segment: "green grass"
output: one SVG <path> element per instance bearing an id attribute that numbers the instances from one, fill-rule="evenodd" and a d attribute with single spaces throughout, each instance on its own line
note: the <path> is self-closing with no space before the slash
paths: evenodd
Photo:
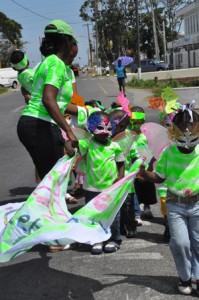
<path id="1" fill-rule="evenodd" d="M 0 94 L 3 94 L 7 92 L 9 90 L 6 88 L 0 87 Z"/>
<path id="2" fill-rule="evenodd" d="M 140 79 L 140 81 L 137 77 L 133 77 L 131 81 L 127 82 L 126 85 L 133 88 L 144 89 L 149 89 L 153 92 L 154 96 L 155 97 L 159 97 L 164 89 L 167 87 L 175 88 L 186 87 L 190 87 L 199 86 L 199 79 L 197 80 L 190 81 L 186 82 L 175 80 L 171 78 L 167 80 L 161 81 L 155 81 L 154 79 L 148 80 L 144 80 Z"/>

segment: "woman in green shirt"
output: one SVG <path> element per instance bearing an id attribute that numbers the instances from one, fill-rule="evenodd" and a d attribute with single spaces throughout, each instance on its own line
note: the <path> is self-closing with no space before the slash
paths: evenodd
<path id="1" fill-rule="evenodd" d="M 42 41 L 40 51 L 45 58 L 41 63 L 36 70 L 33 81 L 33 86 L 31 92 L 31 98 L 27 106 L 23 111 L 18 123 L 17 129 L 18 137 L 29 153 L 32 158 L 41 179 L 50 171 L 60 157 L 64 156 L 64 148 L 65 144 L 61 132 L 61 128 L 65 131 L 67 136 L 71 143 L 67 143 L 68 147 L 67 151 L 69 155 L 73 155 L 74 151 L 73 147 L 77 147 L 78 141 L 72 132 L 70 127 L 65 120 L 63 116 L 66 108 L 72 112 L 77 114 L 77 106 L 70 104 L 73 93 L 72 83 L 67 72 L 66 64 L 72 48 L 74 40 L 72 28 L 68 24 L 61 20 L 53 20 L 45 28 L 45 36 Z"/>

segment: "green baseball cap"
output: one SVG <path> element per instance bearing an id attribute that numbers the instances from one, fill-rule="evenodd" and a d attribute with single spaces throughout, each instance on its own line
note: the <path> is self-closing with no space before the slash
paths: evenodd
<path id="1" fill-rule="evenodd" d="M 44 34 L 45 33 L 56 33 L 61 34 L 68 35 L 72 36 L 74 41 L 77 42 L 75 38 L 74 37 L 73 31 L 71 26 L 65 22 L 61 20 L 52 20 L 45 28 Z"/>

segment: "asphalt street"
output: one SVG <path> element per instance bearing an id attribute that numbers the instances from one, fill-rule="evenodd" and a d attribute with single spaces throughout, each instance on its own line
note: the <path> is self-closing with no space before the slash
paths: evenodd
<path id="1" fill-rule="evenodd" d="M 90 246 L 75 244 L 71 249 L 57 253 L 49 253 L 46 247 L 39 245 L 10 262 L 0 264 L 0 300 L 73 300 L 146 300 L 150 299 L 157 300 L 173 299 L 181 300 L 183 296 L 179 294 L 177 288 L 178 278 L 168 244 L 163 241 L 162 235 L 164 231 L 163 220 L 160 210 L 160 203 L 151 206 L 154 218 L 143 222 L 143 226 L 138 227 L 138 237 L 134 239 L 123 238 L 121 249 L 115 253 L 96 256 L 90 255 Z M 0 183 L 0 204 L 23 201 L 27 199 L 35 187 L 33 164 L 27 152 L 18 140 L 16 132 L 16 125 L 21 112 L 24 106 L 24 102 L 20 92 L 11 90 L 6 94 L 0 96 L 0 123 L 1 127 L 0 134 L 0 172 L 1 176 Z M 77 80 L 78 92 L 87 100 L 96 99 L 101 100 L 103 105 L 107 107 L 113 102 L 117 100 L 118 89 L 116 77 L 89 77 L 81 75 Z M 145 108 L 147 115 L 146 121 L 158 122 L 158 112 L 148 109 L 148 98 L 151 92 L 142 90 L 127 89 L 127 95 L 132 105 L 139 105 Z M 77 205 L 70 205 L 69 209 L 73 212 L 84 204 L 84 198 L 80 197 Z M 186 297 L 187 300 L 197 298 L 194 294 Z"/>

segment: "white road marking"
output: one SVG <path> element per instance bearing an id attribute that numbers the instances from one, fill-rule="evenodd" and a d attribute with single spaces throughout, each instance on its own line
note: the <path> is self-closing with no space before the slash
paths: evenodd
<path id="1" fill-rule="evenodd" d="M 21 110 L 26 106 L 24 105 L 22 106 L 21 106 L 10 112 L 14 113 L 12 112 L 17 112 Z"/>
<path id="2" fill-rule="evenodd" d="M 105 94 L 107 95 L 108 93 L 99 83 L 98 85 L 99 87 L 104 93 Z"/>

